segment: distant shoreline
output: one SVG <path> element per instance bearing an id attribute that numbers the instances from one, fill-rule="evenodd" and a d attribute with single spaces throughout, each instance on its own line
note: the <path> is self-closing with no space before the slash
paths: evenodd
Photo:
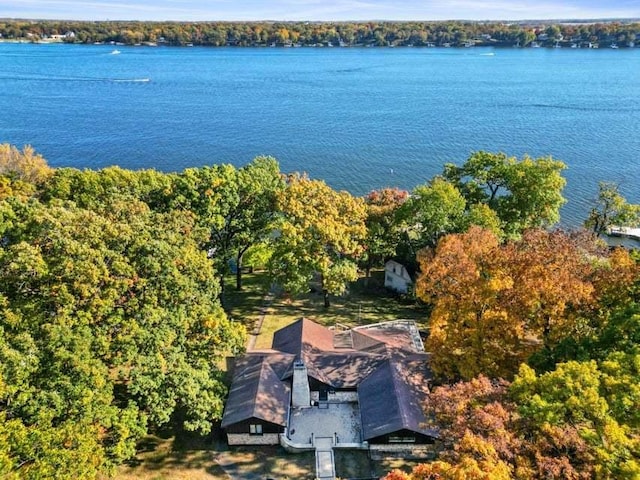
<path id="1" fill-rule="evenodd" d="M 525 49 L 534 49 L 538 48 L 549 49 L 629 49 L 640 48 L 640 42 L 636 45 L 622 45 L 612 44 L 604 46 L 589 43 L 581 44 L 564 43 L 548 45 L 527 45 L 523 46 L 498 43 L 487 44 L 487 43 L 436 45 L 415 45 L 411 44 L 391 45 L 357 44 L 342 45 L 312 44 L 277 44 L 273 45 L 265 44 L 237 45 L 228 44 L 222 45 L 200 44 L 176 44 L 149 42 L 130 44 L 115 41 L 86 43 L 71 42 L 55 39 L 42 39 L 36 40 L 24 38 L 14 39 L 0 38 L 0 44 L 62 45 L 100 46 L 147 47 L 151 48 L 160 47 L 187 48 L 193 47 L 212 48 L 276 48 L 280 49 L 295 48 L 345 48 L 349 49 L 366 48 L 386 49 L 391 48 L 445 49 L 450 48 L 456 49 L 473 48 L 485 48 L 508 49 L 516 48 Z"/>
<path id="2" fill-rule="evenodd" d="M 205 46 L 294 48 L 303 47 L 395 47 L 460 48 L 478 46 L 502 48 L 508 47 L 591 48 L 633 48 L 640 43 L 640 19 L 613 21 L 531 21 L 509 22 L 449 21 L 425 22 L 421 21 L 297 22 L 171 22 L 113 21 L 54 21 L 0 20 L 0 41 L 11 42 L 131 45 L 162 46 Z"/>

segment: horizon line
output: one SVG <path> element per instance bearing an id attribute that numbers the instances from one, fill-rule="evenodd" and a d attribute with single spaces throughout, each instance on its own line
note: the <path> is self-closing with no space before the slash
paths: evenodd
<path id="1" fill-rule="evenodd" d="M 569 23 L 573 22 L 580 23 L 612 22 L 617 21 L 640 21 L 640 17 L 614 17 L 592 18 L 555 18 L 539 19 L 533 18 L 511 19 L 472 19 L 458 18 L 442 19 L 438 20 L 434 19 L 398 19 L 394 20 L 381 18 L 357 19 L 327 20 L 297 19 L 299 20 L 260 19 L 244 20 L 218 20 L 214 19 L 196 20 L 180 20 L 162 19 L 152 20 L 130 19 L 114 19 L 110 18 L 100 19 L 48 18 L 13 17 L 0 17 L 0 21 L 29 21 L 44 22 L 48 21 L 55 22 L 123 22 L 158 23 L 166 22 L 177 23 L 204 23 L 208 22 L 229 23 L 257 23 L 261 22 L 274 23 L 357 23 L 374 22 L 407 23 L 433 22 L 435 23 L 456 22 L 485 23 L 546 22 Z"/>

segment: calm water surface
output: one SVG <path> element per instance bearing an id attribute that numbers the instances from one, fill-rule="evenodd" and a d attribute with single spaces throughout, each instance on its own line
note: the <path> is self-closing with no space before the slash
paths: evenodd
<path id="1" fill-rule="evenodd" d="M 122 53 L 113 55 L 111 46 L 0 44 L 0 142 L 33 145 L 52 165 L 97 168 L 115 164 L 128 168 L 155 168 L 166 171 L 223 162 L 243 165 L 260 153 L 278 157 L 283 171 L 303 170 L 335 187 L 359 195 L 387 185 L 410 189 L 440 172 L 445 162 L 462 163 L 474 150 L 504 151 L 511 155 L 552 156 L 566 163 L 568 205 L 563 208 L 563 224 L 579 225 L 596 193 L 598 180 L 618 181 L 629 199 L 640 203 L 640 49 L 599 50 L 539 49 L 316 48 L 274 49 L 117 47 Z"/>

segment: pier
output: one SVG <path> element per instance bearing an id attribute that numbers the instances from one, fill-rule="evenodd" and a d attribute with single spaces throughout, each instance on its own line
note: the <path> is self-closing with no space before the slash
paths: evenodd
<path id="1" fill-rule="evenodd" d="M 614 237 L 621 237 L 628 238 L 640 241 L 640 228 L 624 227 L 616 226 L 612 226 L 608 229 L 607 234 Z"/>

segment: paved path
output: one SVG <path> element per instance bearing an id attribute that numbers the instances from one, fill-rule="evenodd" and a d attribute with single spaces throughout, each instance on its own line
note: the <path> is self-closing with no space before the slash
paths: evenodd
<path id="1" fill-rule="evenodd" d="M 316 452 L 316 478 L 320 480 L 335 480 L 335 470 L 333 448 L 333 438 L 329 437 L 320 437 L 315 440 Z"/>
<path id="2" fill-rule="evenodd" d="M 275 292 L 273 286 L 263 299 L 263 304 L 261 308 L 259 317 L 254 328 L 250 334 L 248 339 L 247 346 L 247 351 L 251 351 L 255 349 L 255 345 L 257 338 L 261 331 L 264 319 L 275 297 Z"/>

